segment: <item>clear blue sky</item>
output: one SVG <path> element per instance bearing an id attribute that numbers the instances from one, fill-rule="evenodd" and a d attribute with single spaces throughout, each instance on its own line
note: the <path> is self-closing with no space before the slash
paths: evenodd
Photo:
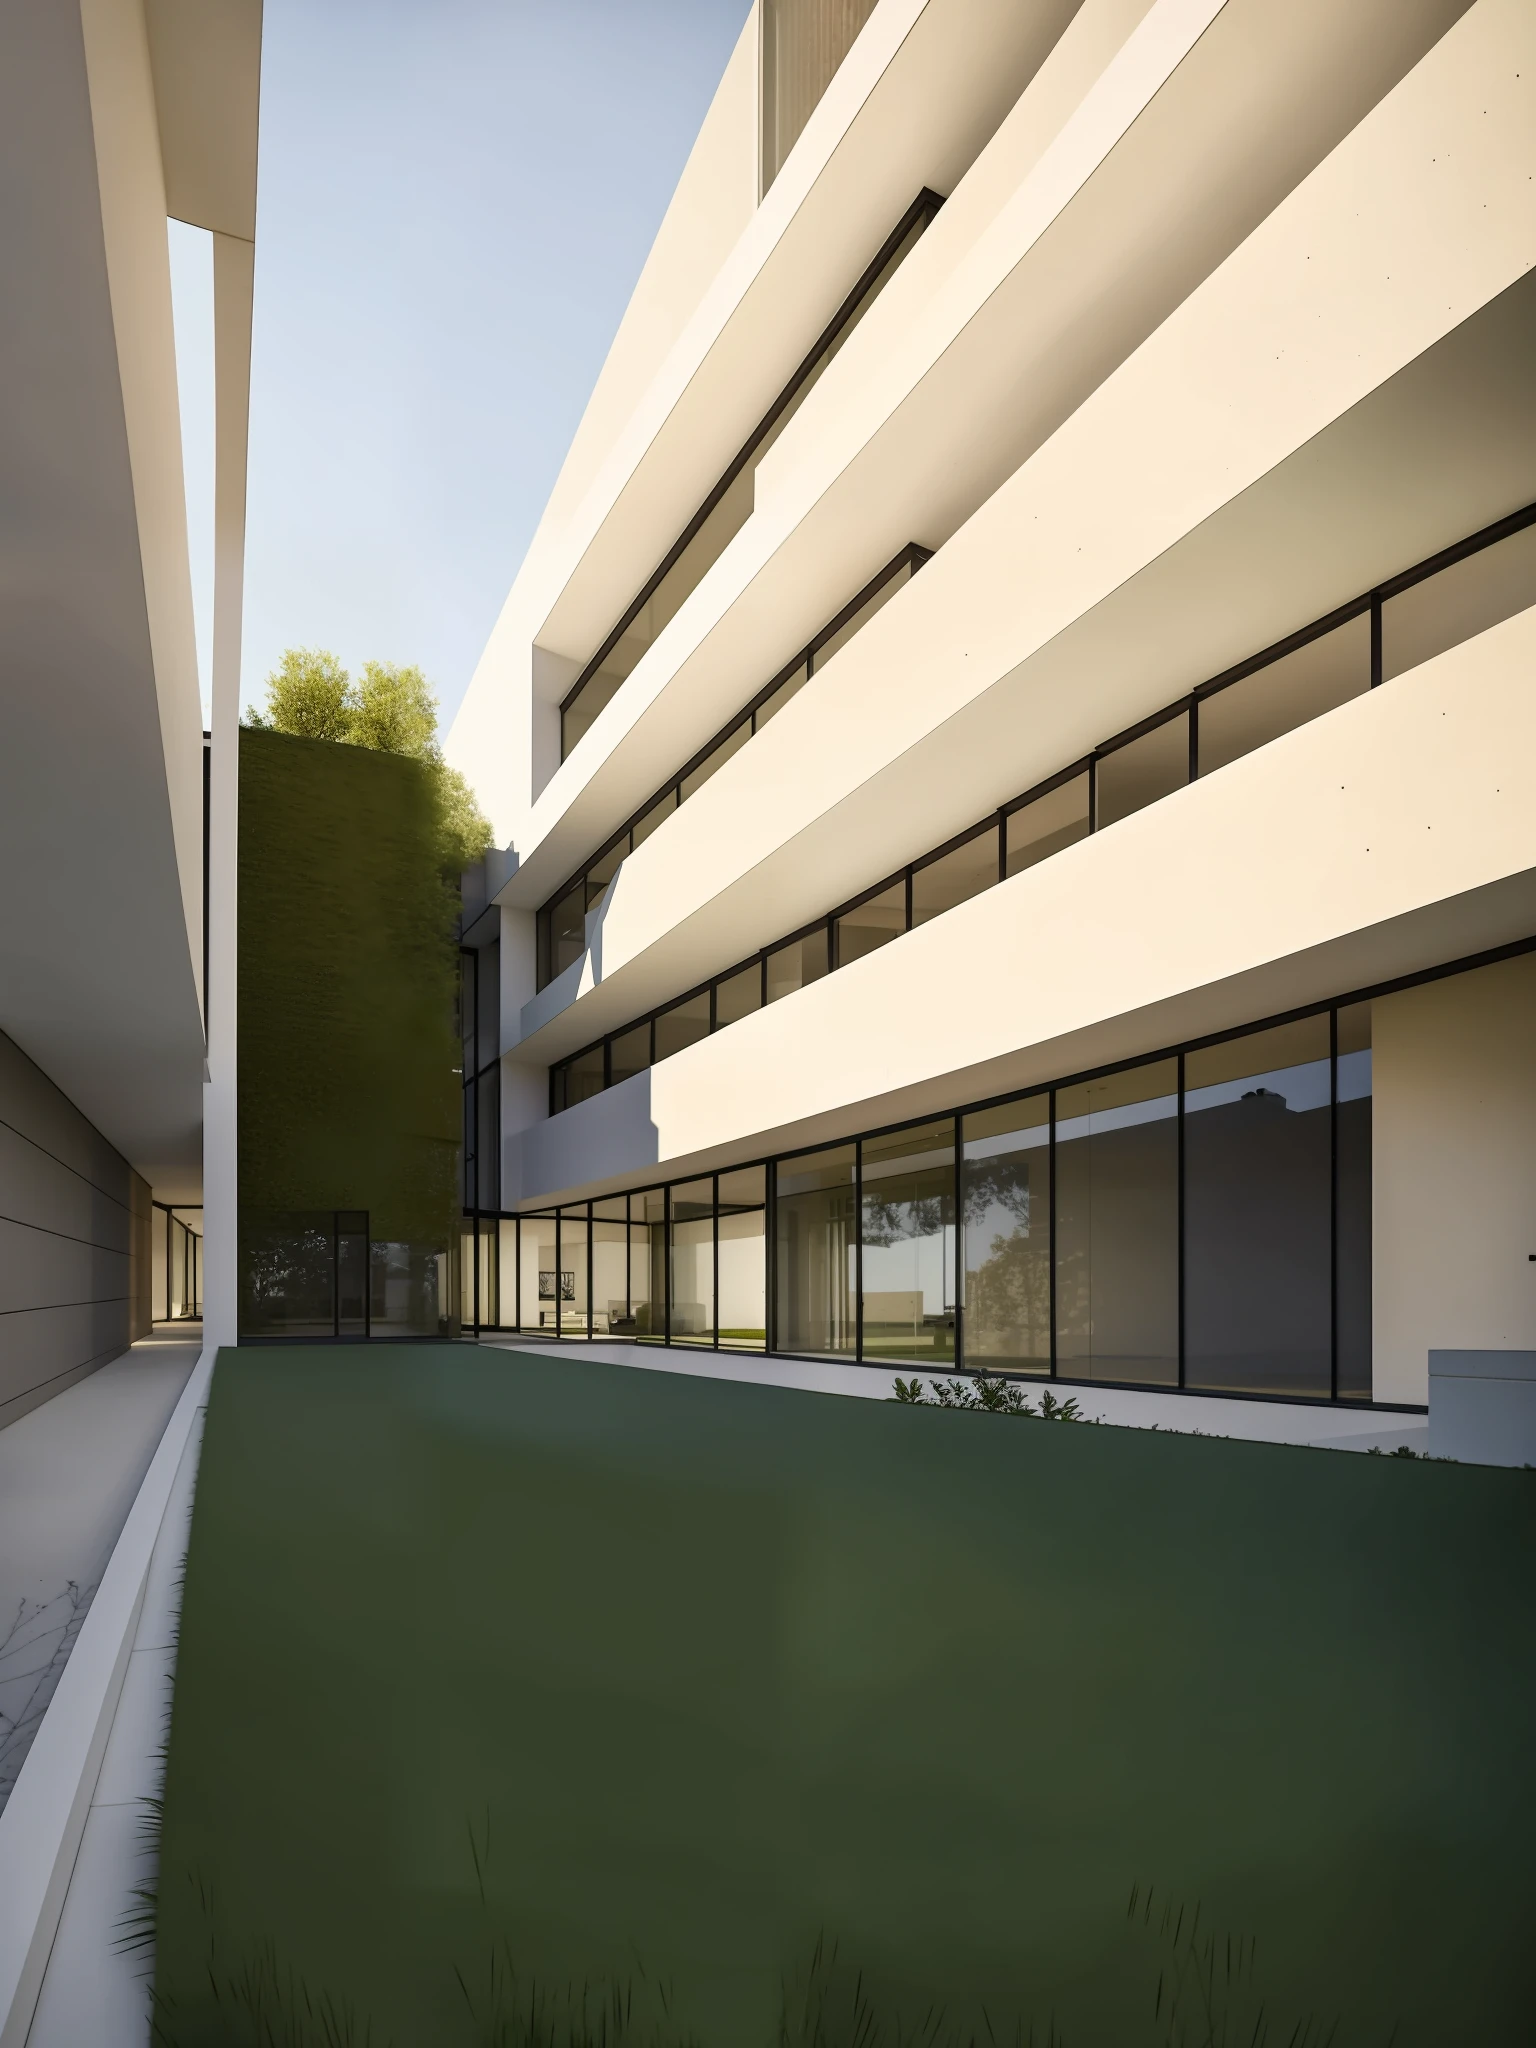
<path id="1" fill-rule="evenodd" d="M 439 691 L 446 731 L 523 554 L 673 187 L 748 10 L 748 0 L 267 0 L 265 16 L 243 694 L 260 702 L 264 677 L 287 645 L 327 646 L 355 671 L 367 657 L 420 664 Z M 186 425 L 189 508 L 205 697 L 211 550 L 211 276 L 206 236 L 173 227 L 173 267 Z"/>

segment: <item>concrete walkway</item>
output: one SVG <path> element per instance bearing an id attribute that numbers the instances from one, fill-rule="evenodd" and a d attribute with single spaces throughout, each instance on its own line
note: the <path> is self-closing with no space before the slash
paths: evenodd
<path id="1" fill-rule="evenodd" d="M 0 1810 L 4 1807 L 177 1399 L 199 1358 L 201 1324 L 168 1324 L 89 1376 L 0 1430 Z"/>

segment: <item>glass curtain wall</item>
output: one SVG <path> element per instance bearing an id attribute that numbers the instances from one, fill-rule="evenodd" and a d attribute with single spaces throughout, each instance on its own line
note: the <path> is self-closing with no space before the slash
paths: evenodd
<path id="1" fill-rule="evenodd" d="M 1056 1091 L 1054 1131 L 1056 1353 L 1060 1373 L 1088 1381 L 1177 1386 L 1179 1377 L 1179 1103 L 1177 1060 L 1165 1060 Z"/>
<path id="2" fill-rule="evenodd" d="M 1185 1385 L 1211 1392 L 1285 1391 L 1318 1398 L 1330 1394 L 1332 1368 L 1332 1089 L 1329 1018 L 1323 1015 L 1190 1053 L 1185 1060 L 1184 1127 Z"/>
<path id="3" fill-rule="evenodd" d="M 718 1175 L 716 1196 L 718 1339 L 721 1348 L 762 1352 L 766 1345 L 767 1303 L 766 1168 L 755 1166 Z"/>
<path id="4" fill-rule="evenodd" d="M 954 1119 L 949 1118 L 861 1142 L 861 1279 L 860 1284 L 862 1357 L 947 1367 L 955 1362 L 958 1289 L 956 1254 L 956 1164 Z"/>
<path id="5" fill-rule="evenodd" d="M 995 1372 L 1049 1374 L 1052 1354 L 1051 1121 L 1048 1093 L 964 1117 L 961 1179 L 964 1255 L 964 1356 L 970 1366 Z"/>
<path id="6" fill-rule="evenodd" d="M 774 1234 L 775 1306 L 773 1346 L 777 1350 L 836 1358 L 857 1355 L 858 1223 L 855 1145 L 845 1145 L 784 1160 L 777 1167 Z"/>
<path id="7" fill-rule="evenodd" d="M 995 1104 L 761 1164 L 518 1218 L 492 1219 L 465 1253 L 502 1324 L 545 1335 L 776 1352 L 920 1371 L 962 1369 L 1096 1383 L 1283 1398 L 1369 1400 L 1371 1392 L 1371 1004 L 1346 1004 Z M 358 1313 L 334 1282 L 338 1246 L 356 1218 L 317 1218 L 315 1335 Z"/>

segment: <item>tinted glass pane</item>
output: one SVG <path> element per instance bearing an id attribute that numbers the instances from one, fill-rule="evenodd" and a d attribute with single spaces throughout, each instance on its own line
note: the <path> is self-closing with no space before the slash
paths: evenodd
<path id="1" fill-rule="evenodd" d="M 628 1233 L 625 1201 L 621 1197 L 617 1203 L 595 1203 L 592 1224 L 592 1325 L 594 1337 L 624 1333 L 628 1312 Z"/>
<path id="2" fill-rule="evenodd" d="M 476 992 L 478 957 L 474 952 L 466 950 L 459 953 L 459 980 L 458 1009 L 462 1056 L 462 1071 L 467 1076 L 473 1075 L 477 1065 L 475 1035 L 477 997 Z"/>
<path id="3" fill-rule="evenodd" d="M 1370 620 L 1364 614 L 1199 703 L 1198 742 L 1200 773 L 1204 776 L 1370 688 Z"/>
<path id="4" fill-rule="evenodd" d="M 495 942 L 478 953 L 477 990 L 477 1036 L 476 1065 L 479 1069 L 496 1060 L 499 1054 L 500 1002 L 500 945 Z"/>
<path id="5" fill-rule="evenodd" d="M 864 625 L 909 582 L 914 571 L 911 563 L 903 563 L 893 571 L 848 618 L 822 640 L 814 645 L 811 656 L 812 672 L 820 672 L 840 649 L 847 644 Z"/>
<path id="6" fill-rule="evenodd" d="M 722 1176 L 721 1206 L 718 1218 L 719 1340 L 722 1348 L 762 1351 L 766 1335 L 766 1245 L 764 1208 L 727 1208 L 724 1187 L 727 1176 Z"/>
<path id="7" fill-rule="evenodd" d="M 951 1118 L 863 1143 L 862 1158 L 862 1264 L 863 1358 L 919 1364 L 951 1364 L 955 1357 L 956 1289 L 955 1232 L 955 1125 Z"/>
<path id="8" fill-rule="evenodd" d="M 998 834 L 995 825 L 984 829 L 950 852 L 914 871 L 912 887 L 912 920 L 914 928 L 995 884 L 998 879 Z"/>
<path id="9" fill-rule="evenodd" d="M 1188 1054 L 1185 1069 L 1185 1384 L 1212 1391 L 1328 1396 L 1331 1386 L 1331 1122 L 1328 1020 L 1324 1015 Z"/>
<path id="10" fill-rule="evenodd" d="M 704 1179 L 694 1183 L 675 1185 L 671 1191 L 671 1270 L 670 1329 L 673 1342 L 713 1343 L 715 1323 L 714 1300 L 714 1204 L 712 1180 Z"/>
<path id="11" fill-rule="evenodd" d="M 1045 1094 L 963 1119 L 962 1191 L 964 1235 L 963 1362 L 972 1367 L 1011 1372 L 1048 1372 L 1050 1363 L 1050 1196 L 1049 1099 Z"/>
<path id="12" fill-rule="evenodd" d="M 752 729 L 749 721 L 740 725 L 717 746 L 709 756 L 681 782 L 681 800 L 685 801 L 708 781 L 751 737 Z"/>
<path id="13" fill-rule="evenodd" d="M 1178 1383 L 1178 1175 L 1177 1064 L 1171 1059 L 1057 1092 L 1056 1207 L 1057 1360 L 1059 1373 L 1069 1377 L 1150 1384 Z"/>
<path id="14" fill-rule="evenodd" d="M 1368 1399 L 1372 1398 L 1372 1089 L 1371 1004 L 1365 1003 L 1340 1009 L 1337 1024 L 1337 1299 L 1336 1304 L 1337 1388 L 1340 1398 Z"/>
<path id="15" fill-rule="evenodd" d="M 717 1029 L 737 1020 L 761 1007 L 762 991 L 762 967 L 755 961 L 751 966 L 717 984 L 715 993 Z"/>
<path id="16" fill-rule="evenodd" d="M 499 1066 L 491 1066 L 483 1073 L 475 1085 L 478 1131 L 476 1151 L 476 1166 L 478 1199 L 477 1206 L 482 1209 L 500 1208 L 500 1153 Z"/>
<path id="17" fill-rule="evenodd" d="M 721 1211 L 739 1207 L 760 1207 L 764 1204 L 766 1189 L 766 1169 L 761 1166 L 753 1166 L 724 1173 L 719 1176 L 718 1203 Z"/>
<path id="18" fill-rule="evenodd" d="M 1089 775 L 1085 772 L 1010 814 L 1005 822 L 1007 875 L 1012 876 L 1086 836 L 1089 829 Z"/>
<path id="19" fill-rule="evenodd" d="M 754 729 L 759 731 L 804 687 L 809 675 L 809 663 L 803 660 L 758 708 L 754 715 Z"/>
<path id="20" fill-rule="evenodd" d="M 664 1190 L 652 1189 L 630 1197 L 630 1298 L 635 1327 L 632 1334 L 643 1341 L 664 1342 L 666 1327 L 665 1317 L 667 1249 Z"/>
<path id="21" fill-rule="evenodd" d="M 1536 528 L 1535 524 L 1429 578 L 1383 604 L 1383 679 L 1394 677 L 1536 603 Z"/>
<path id="22" fill-rule="evenodd" d="M 610 1043 L 610 1085 L 615 1085 L 649 1068 L 651 1027 L 649 1021 L 615 1037 Z"/>
<path id="23" fill-rule="evenodd" d="M 551 1069 L 551 1115 L 558 1114 L 569 1105 L 569 1072 L 566 1066 L 562 1065 Z"/>
<path id="24" fill-rule="evenodd" d="M 633 846 L 637 848 L 676 810 L 678 800 L 675 789 L 666 792 L 642 817 L 634 826 L 631 836 Z"/>
<path id="25" fill-rule="evenodd" d="M 589 908 L 597 903 L 629 850 L 629 839 L 627 834 L 589 867 L 586 878 Z"/>
<path id="26" fill-rule="evenodd" d="M 655 1059 L 658 1063 L 708 1035 L 710 1027 L 710 997 L 706 992 L 693 997 L 658 1016 L 654 1024 Z"/>
<path id="27" fill-rule="evenodd" d="M 771 1003 L 824 976 L 828 970 L 826 929 L 819 929 L 769 954 L 767 965 L 767 1000 Z"/>
<path id="28" fill-rule="evenodd" d="M 572 1106 L 601 1092 L 604 1086 L 603 1049 L 599 1046 L 580 1055 L 568 1063 L 565 1069 L 565 1086 L 566 1106 Z"/>
<path id="29" fill-rule="evenodd" d="M 586 1338 L 588 1334 L 588 1226 L 585 1205 L 579 1208 L 562 1210 L 559 1216 L 559 1279 L 556 1302 L 559 1334 L 571 1338 Z"/>
<path id="30" fill-rule="evenodd" d="M 1183 786 L 1188 781 L 1188 717 L 1183 713 L 1100 759 L 1096 764 L 1097 824 L 1099 830 L 1133 813 Z"/>
<path id="31" fill-rule="evenodd" d="M 578 881 L 551 909 L 550 917 L 551 973 L 555 978 L 580 957 L 585 949 L 585 925 L 586 897 L 584 881 Z"/>
<path id="32" fill-rule="evenodd" d="M 855 1349 L 854 1299 L 856 1239 L 854 1147 L 845 1146 L 780 1162 L 777 1172 L 775 1286 L 776 1348 L 783 1351 L 851 1357 Z"/>
<path id="33" fill-rule="evenodd" d="M 614 695 L 644 649 L 642 642 L 626 636 L 584 686 L 580 694 L 562 714 L 562 759 L 570 753 Z"/>
<path id="34" fill-rule="evenodd" d="M 838 966 L 843 967 L 885 945 L 904 931 L 906 918 L 906 892 L 904 881 L 897 883 L 836 920 L 836 955 Z"/>
<path id="35" fill-rule="evenodd" d="M 520 1219 L 520 1269 L 518 1325 L 524 1329 L 553 1331 L 555 1321 L 556 1269 L 555 1219 L 551 1215 Z"/>

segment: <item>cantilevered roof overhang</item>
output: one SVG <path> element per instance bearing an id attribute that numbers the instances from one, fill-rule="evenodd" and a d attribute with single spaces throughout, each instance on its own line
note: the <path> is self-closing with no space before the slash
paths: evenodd
<path id="1" fill-rule="evenodd" d="M 0 14 L 0 390 L 0 703 L 0 1026 L 160 1191 L 185 1200 L 200 1187 L 203 1076 L 203 741 L 192 615 L 165 216 L 169 213 L 247 245 L 254 239 L 260 0 L 24 0 Z"/>

